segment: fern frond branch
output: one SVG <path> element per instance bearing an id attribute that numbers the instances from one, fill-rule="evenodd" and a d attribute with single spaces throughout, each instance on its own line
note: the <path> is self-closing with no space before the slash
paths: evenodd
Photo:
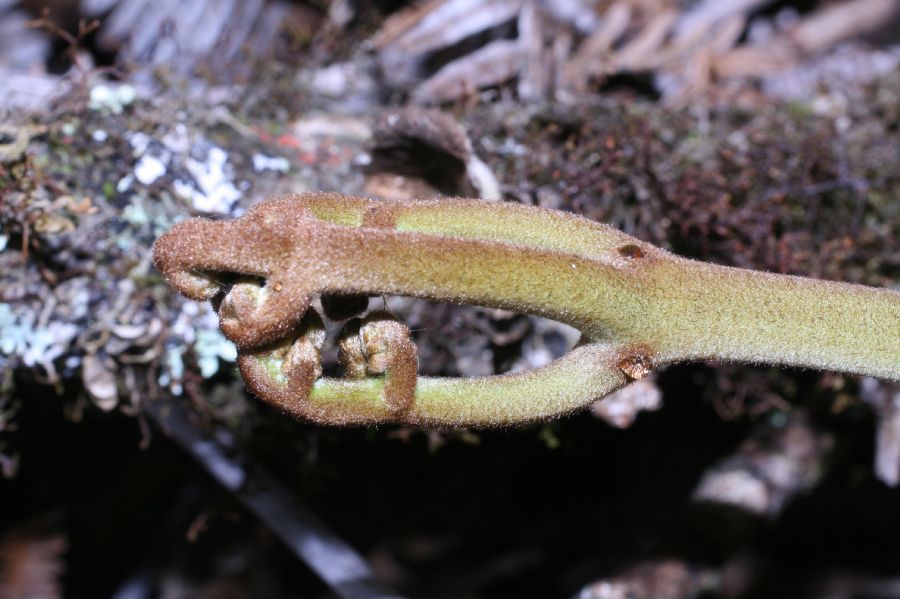
<path id="1" fill-rule="evenodd" d="M 708 359 L 801 366 L 900 380 L 900 292 L 726 267 L 684 259 L 616 230 L 570 214 L 515 204 L 458 199 L 423 202 L 386 202 L 322 193 L 284 196 L 264 202 L 239 219 L 226 222 L 186 220 L 161 237 L 154 248 L 154 261 L 174 287 L 193 299 L 210 299 L 221 293 L 221 273 L 257 277 L 265 284 L 241 278 L 226 291 L 218 307 L 222 332 L 239 346 L 241 369 L 252 391 L 298 416 L 331 423 L 395 421 L 440 424 L 500 424 L 543 418 L 577 409 L 661 365 L 689 360 Z M 312 298 L 319 294 L 392 294 L 500 308 L 548 317 L 578 328 L 583 334 L 581 345 L 549 366 L 526 373 L 469 379 L 417 377 L 406 337 L 384 320 L 368 324 L 365 333 L 381 365 L 359 370 L 371 374 L 358 380 L 321 379 L 317 370 L 323 332 L 306 318 Z M 410 401 L 396 400 L 405 388 Z"/>

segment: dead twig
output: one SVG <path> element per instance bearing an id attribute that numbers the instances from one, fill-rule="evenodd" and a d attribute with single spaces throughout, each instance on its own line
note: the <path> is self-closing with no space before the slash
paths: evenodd
<path id="1" fill-rule="evenodd" d="M 260 466 L 256 465 L 251 469 L 242 465 L 251 462 L 249 457 L 232 448 L 226 448 L 221 440 L 205 433 L 193 422 L 188 411 L 181 402 L 164 397 L 157 400 L 145 402 L 146 412 L 162 431 L 192 456 L 212 476 L 229 491 L 285 544 L 291 552 L 305 563 L 342 599 L 400 599 L 400 595 L 389 589 L 377 579 L 364 559 L 351 547 L 336 535 L 310 511 L 297 503 L 286 489 Z"/>

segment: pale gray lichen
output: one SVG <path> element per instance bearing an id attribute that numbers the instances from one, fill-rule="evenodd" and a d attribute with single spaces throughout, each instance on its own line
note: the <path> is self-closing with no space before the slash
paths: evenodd
<path id="1" fill-rule="evenodd" d="M 237 358 L 237 351 L 235 345 L 226 339 L 216 327 L 215 329 L 201 329 L 196 332 L 196 339 L 193 346 L 201 374 L 204 378 L 210 378 L 218 372 L 220 359 L 227 362 L 234 362 Z"/>
<path id="2" fill-rule="evenodd" d="M 181 395 L 183 388 L 181 382 L 183 378 L 184 370 L 183 354 L 186 350 L 185 345 L 180 344 L 167 348 L 162 364 L 163 370 L 158 378 L 158 384 L 163 387 L 167 388 L 175 395 Z"/>
<path id="3" fill-rule="evenodd" d="M 0 353 L 22 362 L 27 367 L 41 366 L 49 373 L 54 373 L 53 361 L 64 354 L 70 344 L 80 331 L 75 324 L 54 321 L 42 326 L 34 326 L 34 313 L 29 313 L 24 316 L 17 315 L 9 304 L 0 303 Z M 0 360 L 6 361 L 0 356 Z"/>
<path id="4" fill-rule="evenodd" d="M 174 188 L 177 193 L 190 201 L 194 208 L 199 211 L 209 213 L 230 213 L 242 195 L 240 191 L 233 183 L 231 179 L 231 167 L 228 160 L 228 154 L 220 147 L 211 145 L 201 159 L 189 158 L 185 161 L 185 166 L 193 178 L 193 182 L 176 179 L 174 183 Z"/>
<path id="5" fill-rule="evenodd" d="M 184 357 L 189 349 L 193 350 L 202 378 L 211 378 L 219 371 L 220 361 L 235 363 L 237 356 L 237 350 L 233 343 L 227 340 L 218 328 L 216 315 L 209 306 L 185 302 L 171 326 L 173 338 L 181 341 L 168 343 L 162 363 L 163 368 L 157 382 L 179 396 L 183 391 L 182 382 L 185 371 Z"/>
<path id="6" fill-rule="evenodd" d="M 90 91 L 90 96 L 88 107 L 93 110 L 115 114 L 121 114 L 125 108 L 131 105 L 136 98 L 136 91 L 134 87 L 128 84 L 124 84 L 116 86 L 104 84 L 100 84 L 93 87 Z"/>
<path id="7" fill-rule="evenodd" d="M 30 327 L 24 326 L 13 312 L 9 304 L 0 303 L 0 353 L 7 355 L 18 355 L 24 353 L 28 345 L 28 340 L 31 335 Z"/>

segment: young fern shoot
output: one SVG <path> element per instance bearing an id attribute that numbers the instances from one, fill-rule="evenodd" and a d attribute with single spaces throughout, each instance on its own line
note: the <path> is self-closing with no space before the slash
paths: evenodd
<path id="1" fill-rule="evenodd" d="M 194 300 L 215 300 L 223 333 L 239 347 L 238 364 L 249 388 L 263 399 L 296 416 L 328 424 L 399 422 L 423 425 L 501 425 L 547 418 L 576 410 L 665 364 L 707 359 L 800 366 L 900 380 L 900 294 L 896 291 L 732 268 L 684 259 L 602 224 L 567 213 L 516 204 L 452 198 L 423 202 L 387 202 L 327 193 L 279 196 L 261 203 L 239 219 L 222 222 L 194 219 L 177 224 L 154 244 L 154 263 L 174 288 Z M 405 326 L 382 314 L 349 323 L 339 351 L 348 375 L 342 379 L 322 378 L 320 359 L 325 327 L 309 303 L 318 294 L 359 305 L 358 296 L 388 294 L 507 309 L 559 320 L 583 332 L 578 346 L 549 365 L 526 372 L 485 377 L 443 378 L 418 376 L 416 349 Z M 234 283 L 223 289 L 222 274 L 235 275 Z"/>

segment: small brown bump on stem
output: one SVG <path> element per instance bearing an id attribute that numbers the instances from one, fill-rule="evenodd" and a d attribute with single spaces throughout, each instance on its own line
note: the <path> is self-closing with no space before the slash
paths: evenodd
<path id="1" fill-rule="evenodd" d="M 638 380 L 644 378 L 650 374 L 654 366 L 652 359 L 648 353 L 639 351 L 628 354 L 618 361 L 617 367 L 625 374 L 632 379 Z"/>
<path id="2" fill-rule="evenodd" d="M 396 220 L 394 212 L 388 206 L 376 205 L 367 209 L 363 216 L 363 226 L 367 227 L 387 229 L 393 229 L 396 225 Z"/>
<path id="3" fill-rule="evenodd" d="M 638 245 L 634 244 L 627 244 L 618 248 L 619 254 L 626 258 L 633 259 L 639 259 L 645 257 L 645 253 Z"/>

